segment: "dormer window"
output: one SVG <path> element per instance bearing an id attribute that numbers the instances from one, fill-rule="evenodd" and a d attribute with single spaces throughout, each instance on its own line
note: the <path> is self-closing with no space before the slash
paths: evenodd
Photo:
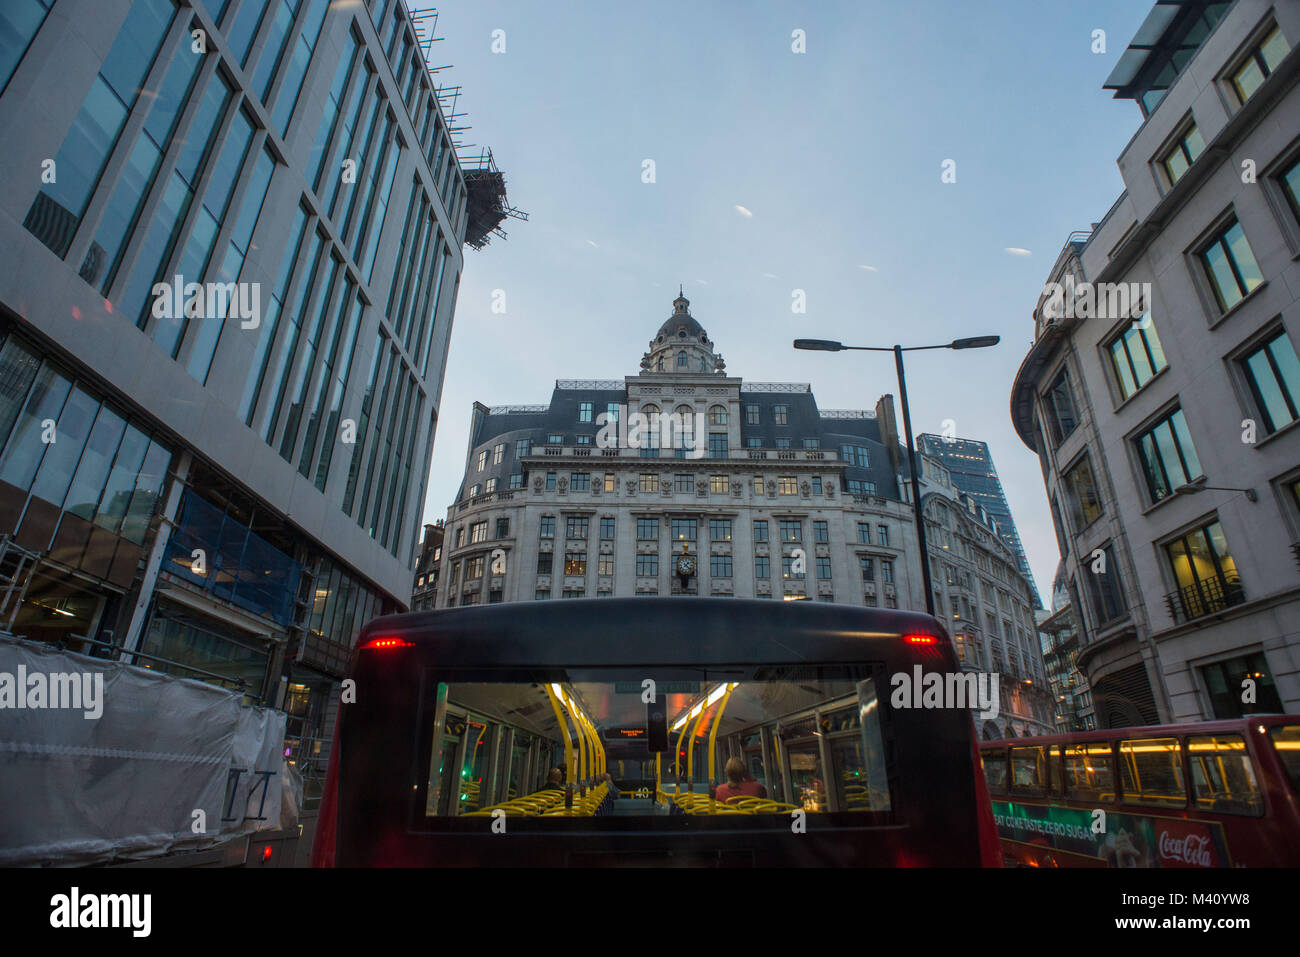
<path id="1" fill-rule="evenodd" d="M 685 339 L 687 334 L 685 327 L 679 327 L 677 334 L 679 338 Z"/>
<path id="2" fill-rule="evenodd" d="M 687 353 L 684 351 L 680 351 L 677 356 L 677 368 L 682 369 L 686 369 L 688 365 Z"/>

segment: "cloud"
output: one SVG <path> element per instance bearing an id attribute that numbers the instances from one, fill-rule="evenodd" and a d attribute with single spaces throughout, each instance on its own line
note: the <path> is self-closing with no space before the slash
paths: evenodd
<path id="1" fill-rule="evenodd" d="M 694 281 L 698 284 L 703 285 L 708 285 L 707 281 L 706 281 L 702 279 L 697 279 Z"/>
<path id="2" fill-rule="evenodd" d="M 761 274 L 765 278 L 772 279 L 776 279 L 780 278 L 777 275 L 765 272 Z"/>
<path id="3" fill-rule="evenodd" d="M 753 218 L 753 212 L 741 205 L 737 204 L 732 207 L 745 218 Z"/>
<path id="4" fill-rule="evenodd" d="M 1027 249 L 1016 247 L 1006 247 L 1004 251 L 1014 256 L 1027 257 L 1033 254 Z"/>
<path id="5" fill-rule="evenodd" d="M 588 239 L 587 241 L 586 239 L 587 244 L 594 248 L 599 248 L 598 246 L 595 242 Z"/>
<path id="6" fill-rule="evenodd" d="M 870 265 L 861 264 L 857 267 L 860 269 L 872 272 L 879 272 L 878 268 Z"/>

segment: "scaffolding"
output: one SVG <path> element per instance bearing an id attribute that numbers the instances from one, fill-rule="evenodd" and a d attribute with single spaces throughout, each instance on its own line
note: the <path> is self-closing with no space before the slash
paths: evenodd
<path id="1" fill-rule="evenodd" d="M 477 157 L 466 153 L 477 144 L 463 142 L 463 135 L 473 127 L 457 123 L 468 114 L 456 111 L 462 88 L 458 85 L 444 85 L 436 82 L 436 76 L 453 65 L 431 66 L 433 43 L 441 42 L 442 37 L 435 36 L 438 14 L 435 8 L 411 10 L 410 20 L 438 101 L 447 132 L 464 175 L 467 194 L 467 222 L 464 242 L 477 251 L 488 244 L 492 235 L 507 238 L 501 224 L 507 217 L 527 221 L 529 215 L 508 204 L 505 177 L 496 166 L 490 149 L 480 148 Z"/>
<path id="2" fill-rule="evenodd" d="M 499 225 L 508 217 L 527 222 L 528 214 L 508 205 L 505 178 L 495 164 L 491 150 L 484 148 L 472 162 L 462 156 L 461 163 L 468 195 L 468 221 L 466 229 L 465 243 L 475 250 L 481 249 L 489 243 L 492 234 L 506 239 L 506 234 Z"/>

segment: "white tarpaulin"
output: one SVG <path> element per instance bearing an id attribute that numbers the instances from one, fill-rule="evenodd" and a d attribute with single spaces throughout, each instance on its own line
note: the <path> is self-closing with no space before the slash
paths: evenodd
<path id="1" fill-rule="evenodd" d="M 63 651 L 34 642 L 0 637 L 0 866 L 81 864 L 150 857 L 176 850 L 200 849 L 255 830 L 280 826 L 284 713 L 240 706 L 240 695 L 203 683 Z"/>

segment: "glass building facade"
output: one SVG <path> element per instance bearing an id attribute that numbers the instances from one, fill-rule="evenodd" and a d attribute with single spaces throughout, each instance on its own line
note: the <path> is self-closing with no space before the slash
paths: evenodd
<path id="1" fill-rule="evenodd" d="M 920 434 L 917 440 L 917 450 L 936 459 L 948 470 L 953 487 L 966 494 L 998 524 L 1000 534 L 1015 553 L 1020 571 L 1029 584 L 1035 608 L 1041 610 L 1043 606 L 987 443 L 981 441 L 952 438 L 930 434 Z"/>
<path id="2" fill-rule="evenodd" d="M 318 755 L 334 721 L 330 702 L 358 630 L 371 616 L 405 609 L 411 592 L 425 488 L 469 216 L 467 182 L 406 6 L 401 0 L 10 0 L 0 8 L 0 105 L 17 167 L 33 170 L 6 190 L 0 299 L 0 577 L 25 588 L 8 630 L 234 688 L 290 713 L 291 746 Z"/>

